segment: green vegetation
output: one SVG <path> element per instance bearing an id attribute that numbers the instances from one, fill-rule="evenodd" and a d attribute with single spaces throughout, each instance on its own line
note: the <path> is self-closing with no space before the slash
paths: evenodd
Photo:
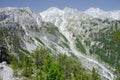
<path id="1" fill-rule="evenodd" d="M 116 80 L 120 80 L 120 64 L 117 64 L 115 72 L 116 76 L 117 76 Z"/>
<path id="2" fill-rule="evenodd" d="M 76 46 L 81 52 L 86 54 L 86 50 L 78 38 L 76 38 L 76 43 L 75 41 Z"/>
<path id="3" fill-rule="evenodd" d="M 120 80 L 120 65 L 119 65 L 116 70 L 115 73 L 117 77 L 116 80 Z"/>
<path id="4" fill-rule="evenodd" d="M 7 28 L 1 27 L 0 30 L 0 36 L 1 40 L 0 38 L 0 44 L 4 44 L 5 42 L 5 38 L 9 35 L 8 32 L 9 30 Z"/>
<path id="5" fill-rule="evenodd" d="M 17 34 L 18 33 L 14 32 L 8 28 L 4 27 L 1 27 L 0 30 L 0 45 L 6 44 L 10 44 L 8 45 L 13 46 L 14 51 L 17 52 L 18 52 L 19 48 L 21 47 L 20 44 L 21 42 L 22 44 L 22 42 L 17 35 Z"/>
<path id="6" fill-rule="evenodd" d="M 37 37 L 34 38 L 43 45 L 46 45 Z"/>
<path id="7" fill-rule="evenodd" d="M 31 54 L 30 53 L 29 51 L 23 48 L 20 48 L 20 49 L 22 52 L 23 53 L 27 55 Z"/>
<path id="8" fill-rule="evenodd" d="M 55 27 L 55 25 L 49 22 L 45 22 L 44 24 L 44 28 L 46 28 L 47 32 L 51 34 L 57 35 L 59 31 L 57 27 Z"/>
<path id="9" fill-rule="evenodd" d="M 61 37 L 66 41 L 64 42 L 69 42 L 66 37 L 62 34 L 59 36 L 63 36 Z"/>
<path id="10" fill-rule="evenodd" d="M 25 80 L 102 80 L 96 76 L 100 76 L 96 73 L 95 68 L 94 70 L 92 74 L 92 75 L 87 73 L 87 71 L 83 68 L 82 67 L 82 66 L 79 61 L 79 60 L 73 58 L 64 54 L 59 54 L 55 56 L 51 55 L 51 52 L 45 49 L 41 48 L 38 48 L 34 51 L 28 56 L 21 53 L 21 56 L 19 56 L 19 60 L 16 58 L 12 56 L 12 60 L 11 64 L 15 72 L 13 73 L 15 73 L 15 77 L 21 77 Z"/>
<path id="11" fill-rule="evenodd" d="M 120 61 L 119 63 L 120 59 L 120 32 L 118 31 L 120 31 L 118 28 L 117 30 L 113 28 L 115 27 L 112 26 L 110 26 L 106 28 L 100 30 L 99 33 L 93 33 L 95 34 L 91 37 L 93 38 L 95 42 L 99 42 L 99 44 L 97 45 L 93 45 L 90 50 L 91 55 L 92 54 L 96 54 L 100 56 L 98 57 L 103 61 L 110 64 L 112 66 L 118 68 L 116 67 L 120 66 Z"/>
<path id="12" fill-rule="evenodd" d="M 62 43 L 66 48 L 70 49 L 69 45 L 66 43 L 62 41 Z"/>
<path id="13" fill-rule="evenodd" d="M 5 62 L 9 63 L 9 58 L 8 51 L 5 45 L 1 46 L 0 47 L 0 63 L 4 61 L 7 61 Z M 4 57 L 3 58 L 3 56 L 4 56 Z"/>
<path id="14" fill-rule="evenodd" d="M 96 70 L 95 69 L 94 67 L 92 70 L 92 80 L 100 80 L 100 76 Z"/>
<path id="15" fill-rule="evenodd" d="M 114 33 L 115 41 L 116 43 L 120 43 L 120 31 L 119 33 L 118 31 Z"/>
<path id="16" fill-rule="evenodd" d="M 85 46 L 90 46 L 90 41 L 89 40 L 85 40 L 84 43 L 87 45 Z"/>

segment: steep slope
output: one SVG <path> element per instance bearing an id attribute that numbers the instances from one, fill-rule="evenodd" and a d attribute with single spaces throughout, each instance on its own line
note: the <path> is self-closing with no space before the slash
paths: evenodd
<path id="1" fill-rule="evenodd" d="M 2 38 L 3 38 L 1 42 L 2 42 L 1 45 L 5 44 L 9 45 L 9 49 L 10 51 L 14 51 L 14 50 L 18 51 L 19 50 L 15 48 L 20 48 L 24 47 L 30 50 L 32 50 L 27 46 L 27 42 L 29 42 L 29 45 L 34 46 L 35 44 L 34 45 L 34 41 L 35 40 L 31 39 L 32 34 L 31 30 L 32 31 L 36 32 L 35 29 L 37 30 L 38 27 L 40 27 L 41 20 L 39 19 L 41 19 L 40 16 L 39 16 L 31 11 L 29 8 L 20 8 L 22 9 L 15 8 L 11 8 L 7 7 L 9 8 L 1 8 L 0 11 L 1 16 L 0 14 L 1 19 L 0 23 L 1 37 Z M 34 25 L 34 29 L 30 29 L 33 28 Z M 5 16 L 7 17 L 2 17 Z M 31 45 L 30 43 L 31 41 Z"/>
<path id="2" fill-rule="evenodd" d="M 54 24 L 47 22 L 43 22 L 41 19 L 40 15 L 33 12 L 28 8 L 12 8 L 8 7 L 6 8 L 1 8 L 0 11 L 1 15 L 0 16 L 1 20 L 0 21 L 0 33 L 1 41 L 0 45 L 7 45 L 9 49 L 10 53 L 11 52 L 25 51 L 23 50 L 26 49 L 30 51 L 34 50 L 37 46 L 41 46 L 52 47 L 54 51 L 58 51 L 59 54 L 61 50 L 58 50 L 67 47 L 64 53 L 65 53 L 69 46 L 66 44 L 68 44 L 66 38 L 62 35 Z M 56 50 L 54 50 L 55 48 Z"/>
<path id="3" fill-rule="evenodd" d="M 42 47 L 46 48 L 52 52 L 53 53 L 57 53 L 57 54 L 61 53 L 74 56 L 72 57 L 74 58 L 78 58 L 82 63 L 86 70 L 91 73 L 92 69 L 94 68 L 99 72 L 102 77 L 103 80 L 114 80 L 116 76 L 113 72 L 115 70 L 112 68 L 116 68 L 120 63 L 120 59 L 119 55 L 120 49 L 119 41 L 117 42 L 116 42 L 118 38 L 117 35 L 119 35 L 120 27 L 120 20 L 119 11 L 112 12 L 108 12 L 98 9 L 96 9 L 92 8 L 86 11 L 80 11 L 76 9 L 66 8 L 63 10 L 53 7 L 39 14 L 32 12 L 28 7 L 24 8 L 14 8 L 8 7 L 6 8 L 0 8 L 0 46 L 7 45 L 9 52 L 16 52 L 13 54 L 18 55 L 17 53 L 23 52 L 30 54 L 29 52 L 31 52 L 38 47 Z"/>
<path id="4" fill-rule="evenodd" d="M 113 12 L 112 13 L 116 14 L 116 16 L 113 16 L 111 17 L 111 15 L 109 15 L 107 18 L 105 13 L 109 13 L 109 12 L 105 12 L 99 9 L 89 9 L 88 11 L 85 11 L 85 12 L 80 12 L 80 11 L 74 9 L 66 8 L 64 10 L 56 9 L 56 8 L 51 8 L 41 13 L 40 14 L 43 20 L 48 22 L 54 23 L 59 28 L 60 31 L 68 40 L 70 44 L 70 48 L 72 52 L 74 53 L 75 55 L 80 58 L 80 59 L 83 62 L 83 64 L 87 69 L 91 69 L 92 67 L 94 67 L 99 70 L 99 72 L 101 73 L 101 75 L 106 75 L 104 77 L 110 80 L 114 80 L 114 76 L 113 73 L 111 73 L 111 71 L 109 71 L 107 68 L 108 66 L 106 66 L 104 67 L 104 64 L 103 63 L 102 64 L 97 61 L 96 61 L 96 59 L 92 59 L 92 58 L 88 57 L 88 55 L 91 56 L 92 53 L 92 56 L 96 57 L 96 58 L 100 58 L 102 61 L 106 62 L 112 65 L 114 65 L 118 63 L 118 65 L 117 66 L 119 66 L 119 63 L 117 61 L 119 61 L 120 59 L 118 57 L 116 58 L 116 56 L 119 56 L 119 50 L 114 52 L 116 52 L 116 55 L 114 55 L 114 54 L 110 53 L 110 51 L 113 51 L 118 48 L 117 47 L 119 47 L 119 44 L 115 44 L 113 43 L 114 45 L 118 45 L 116 47 L 114 46 L 114 50 L 111 49 L 111 48 L 105 50 L 105 52 L 101 52 L 97 48 L 100 48 L 102 50 L 106 48 L 104 47 L 103 46 L 107 46 L 110 47 L 111 45 L 108 45 L 109 43 L 106 45 L 106 42 L 102 42 L 104 38 L 108 38 L 107 36 L 110 36 L 110 35 L 113 36 L 114 39 L 114 34 L 113 33 L 116 32 L 116 29 L 117 29 L 117 31 L 119 31 L 119 25 L 120 25 L 119 21 L 116 20 L 119 19 L 119 17 L 116 17 L 116 16 L 120 16 L 116 14 L 116 12 L 115 13 Z M 111 37 L 109 37 L 109 40 L 108 40 L 109 42 L 113 42 L 110 39 L 112 39 Z M 110 58 L 107 58 L 108 55 L 107 54 L 108 54 L 108 52 L 106 52 L 106 51 L 109 51 L 109 54 L 111 54 L 109 55 Z M 91 16 L 89 12 L 91 11 L 91 12 L 93 12 L 93 13 L 91 13 L 92 15 Z M 116 58 L 115 60 L 117 59 L 115 63 L 114 58 Z M 103 37 L 103 35 L 107 35 L 107 36 Z M 113 63 L 111 63 L 111 60 L 113 60 Z M 100 48 L 100 45 L 102 45 L 103 44 L 103 46 L 101 46 L 101 48 Z M 114 56 L 114 58 L 113 57 L 111 58 L 110 56 Z M 99 55 L 98 57 L 95 56 Z M 111 33 L 108 32 L 111 31 Z M 96 46 L 93 48 L 93 46 Z M 87 55 L 84 55 L 84 54 L 87 54 Z M 108 61 L 105 61 L 105 59 Z M 90 65 L 90 64 L 93 64 L 93 65 Z M 99 14 L 97 14 L 98 12 Z M 111 29 L 111 27 L 113 28 Z M 101 35 L 103 33 L 103 35 Z M 97 51 L 96 53 L 95 51 Z M 104 56 L 106 56 L 105 58 Z M 110 18 L 110 19 L 107 19 Z M 102 41 L 101 40 L 102 39 Z"/>

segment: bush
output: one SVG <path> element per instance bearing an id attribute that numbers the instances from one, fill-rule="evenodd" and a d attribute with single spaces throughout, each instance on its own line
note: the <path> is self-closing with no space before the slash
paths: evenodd
<path id="1" fill-rule="evenodd" d="M 16 60 L 12 62 L 12 66 L 16 68 L 15 69 L 18 71 L 21 71 L 21 74 L 19 75 L 16 76 L 20 76 L 25 78 L 23 79 L 32 80 L 30 79 L 35 80 L 92 80 L 92 76 L 86 72 L 84 68 L 82 68 L 82 66 L 79 61 L 80 60 L 76 60 L 69 56 L 69 58 L 67 55 L 63 54 L 59 54 L 55 56 L 51 55 L 51 52 L 43 48 L 37 48 L 33 53 L 29 55 L 29 58 L 28 56 L 23 54 L 22 57 L 23 55 L 22 59 L 18 60 L 12 59 L 14 60 Z"/>

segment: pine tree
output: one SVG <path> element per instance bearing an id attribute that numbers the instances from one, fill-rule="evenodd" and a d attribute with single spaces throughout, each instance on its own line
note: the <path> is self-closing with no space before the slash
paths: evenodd
<path id="1" fill-rule="evenodd" d="M 101 80 L 99 75 L 97 71 L 96 71 L 94 67 L 93 66 L 92 73 L 92 80 Z"/>

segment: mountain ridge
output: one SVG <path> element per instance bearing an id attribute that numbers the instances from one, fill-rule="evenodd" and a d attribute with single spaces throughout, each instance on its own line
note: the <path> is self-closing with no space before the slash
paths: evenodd
<path id="1" fill-rule="evenodd" d="M 107 17 L 109 19 L 120 20 L 120 10 L 106 11 L 99 8 L 90 8 L 84 11 L 81 11 L 77 9 L 73 9 L 71 8 L 65 7 L 63 10 L 55 7 L 53 7 L 49 8 L 48 10 L 44 10 L 49 12 L 49 9 L 52 11 L 53 10 L 58 10 L 52 13 L 56 13 L 58 11 L 59 13 L 59 11 L 63 13 L 65 10 L 71 10 L 72 11 L 73 10 L 79 12 L 81 12 L 90 16 L 94 18 L 106 19 Z M 44 12 L 44 11 L 43 10 L 43 12 Z M 41 13 L 41 12 L 40 11 L 40 13 Z"/>
<path id="2" fill-rule="evenodd" d="M 91 71 L 94 66 L 99 72 L 101 76 L 105 79 L 114 80 L 115 76 L 113 72 L 113 67 L 117 65 L 117 62 L 119 65 L 119 57 L 116 58 L 116 56 L 119 56 L 119 44 L 117 44 L 113 41 L 115 37 L 114 36 L 114 32 L 120 30 L 120 25 L 119 18 L 104 18 L 98 15 L 98 18 L 90 16 L 83 11 L 80 11 L 76 9 L 66 8 L 63 10 L 57 9 L 59 8 L 52 7 L 46 11 L 39 13 L 38 14 L 33 12 L 28 8 L 14 8 L 11 11 L 8 7 L 8 11 L 6 8 L 1 10 L 0 8 L 0 12 L 1 14 L 0 16 L 1 42 L 0 44 L 6 44 L 9 46 L 9 50 L 12 51 L 17 50 L 16 53 L 18 52 L 22 52 L 26 51 L 26 49 L 31 52 L 31 51 L 40 46 L 48 49 L 55 53 L 59 54 L 60 53 L 64 53 L 68 55 L 72 55 L 78 57 L 83 64 L 86 69 L 90 71 Z M 111 67 L 110 65 L 108 66 L 105 65 L 104 62 L 107 63 L 115 65 Z M 99 59 L 102 61 L 104 61 L 102 65 L 97 59 Z M 90 56 L 97 56 L 95 60 Z M 108 44 L 111 42 L 114 48 L 111 48 L 111 45 Z M 116 52 L 116 55 L 115 55 L 111 53 Z M 96 13 L 95 9 L 92 10 Z M 112 60 L 114 61 L 112 63 L 111 59 Z M 107 50 L 104 49 L 107 48 Z M 99 13 L 99 8 L 98 11 Z M 104 15 L 104 10 L 103 13 Z"/>

